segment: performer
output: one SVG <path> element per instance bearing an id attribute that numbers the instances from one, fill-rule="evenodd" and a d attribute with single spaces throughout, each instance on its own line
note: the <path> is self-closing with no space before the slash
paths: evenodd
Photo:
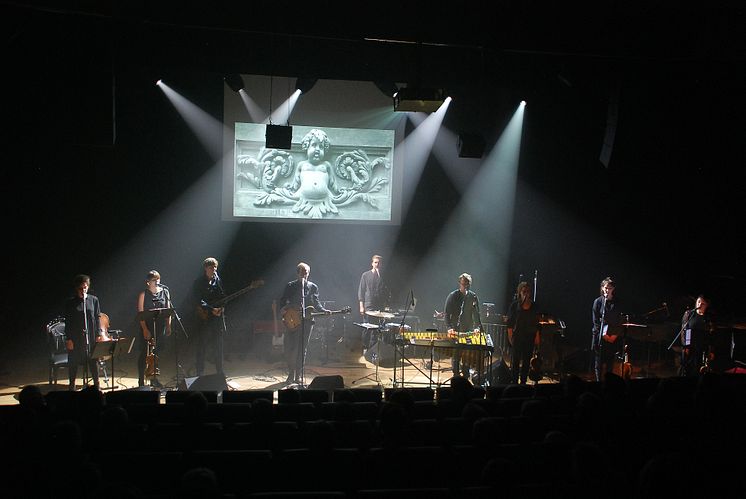
<path id="1" fill-rule="evenodd" d="M 509 307 L 507 323 L 508 340 L 512 346 L 511 367 L 511 383 L 526 384 L 529 370 L 530 362 L 534 348 L 540 346 L 540 326 L 533 302 L 531 289 L 527 282 L 523 281 L 518 284 L 516 291 L 516 298 Z"/>
<path id="2" fill-rule="evenodd" d="M 156 316 L 155 329 L 151 331 L 154 327 L 153 320 L 139 321 L 142 334 L 137 336 L 139 345 L 138 366 L 138 386 L 144 386 L 146 359 L 149 345 L 155 347 L 153 354 L 158 355 L 163 352 L 163 337 L 171 335 L 171 324 L 172 318 L 169 313 L 164 316 Z M 169 290 L 160 285 L 160 275 L 158 271 L 152 270 L 147 274 L 145 283 L 146 289 L 138 294 L 137 309 L 139 313 L 147 310 L 171 308 L 171 300 Z M 152 377 L 150 381 L 151 386 L 162 388 L 163 386 L 156 377 Z"/>
<path id="3" fill-rule="evenodd" d="M 75 390 L 76 377 L 78 365 L 82 364 L 86 366 L 96 388 L 99 388 L 98 363 L 90 355 L 94 347 L 97 337 L 106 335 L 100 320 L 101 313 L 99 300 L 96 296 L 88 294 L 91 280 L 88 275 L 80 274 L 75 277 L 73 282 L 75 294 L 64 303 L 65 330 L 67 338 L 66 345 L 68 356 L 69 390 Z"/>
<path id="4" fill-rule="evenodd" d="M 682 346 L 680 372 L 680 376 L 697 376 L 704 365 L 710 362 L 705 356 L 709 354 L 709 338 L 708 334 L 712 322 L 708 309 L 711 301 L 703 295 L 699 295 L 695 303 L 695 308 L 688 310 L 683 314 L 680 340 Z"/>
<path id="5" fill-rule="evenodd" d="M 360 279 L 358 291 L 359 311 L 365 321 L 365 311 L 380 310 L 384 310 L 389 304 L 390 298 L 390 294 L 384 280 L 381 275 L 381 269 L 382 257 L 379 255 L 373 255 L 371 261 L 371 269 L 363 273 Z M 370 348 L 371 338 L 371 330 L 366 328 L 363 332 L 363 337 L 362 341 L 364 350 Z"/>
<path id="6" fill-rule="evenodd" d="M 287 283 L 280 301 L 281 311 L 285 328 L 285 334 L 283 342 L 285 358 L 288 368 L 288 375 L 286 383 L 303 383 L 302 370 L 307 342 L 311 335 L 314 321 L 309 317 L 302 319 L 303 307 L 313 306 L 317 312 L 331 313 L 324 308 L 319 301 L 319 290 L 317 285 L 308 280 L 310 273 L 310 265 L 300 261 L 297 266 L 297 279 Z M 305 331 L 305 336 L 301 336 L 301 330 Z M 301 349 L 301 340 L 305 342 Z"/>
<path id="7" fill-rule="evenodd" d="M 472 275 L 463 272 L 458 278 L 459 288 L 451 292 L 447 297 L 444 307 L 444 320 L 448 335 L 452 337 L 457 337 L 459 332 L 479 331 L 482 327 L 479 309 L 479 300 L 476 294 L 470 288 L 472 281 Z M 454 375 L 461 374 L 465 377 L 469 378 L 471 366 L 466 361 L 462 352 L 456 350 L 452 359 L 452 370 Z"/>
<path id="8" fill-rule="evenodd" d="M 592 316 L 593 324 L 592 333 L 593 337 L 591 346 L 594 353 L 594 373 L 596 381 L 600 381 L 602 372 L 612 372 L 615 358 L 619 351 L 622 341 L 618 340 L 621 321 L 622 317 L 615 293 L 615 282 L 610 276 L 600 282 L 600 296 L 595 299 L 592 306 Z"/>
<path id="9" fill-rule="evenodd" d="M 203 275 L 196 279 L 193 286 L 193 290 L 197 301 L 197 313 L 199 325 L 197 329 L 196 372 L 197 376 L 202 376 L 204 372 L 204 365 L 206 350 L 210 344 L 214 345 L 215 353 L 214 361 L 217 373 L 224 375 L 223 355 L 224 334 L 226 329 L 223 307 L 214 307 L 213 304 L 226 296 L 218 272 L 218 260 L 212 257 L 208 257 L 203 262 Z"/>

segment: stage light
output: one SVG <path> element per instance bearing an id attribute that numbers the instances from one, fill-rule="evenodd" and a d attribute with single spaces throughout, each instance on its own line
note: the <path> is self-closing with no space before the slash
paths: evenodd
<path id="1" fill-rule="evenodd" d="M 265 147 L 268 149 L 284 149 L 288 150 L 291 149 L 292 137 L 292 126 L 287 126 L 268 124 L 266 125 L 265 140 Z"/>
<path id="2" fill-rule="evenodd" d="M 238 74 L 230 74 L 223 77 L 225 82 L 234 92 L 238 92 L 246 87 L 245 86 L 242 76 Z"/>
<path id="3" fill-rule="evenodd" d="M 463 133 L 458 135 L 457 147 L 458 149 L 458 156 L 462 158 L 481 158 L 484 152 L 485 142 L 481 135 L 473 133 Z"/>
<path id="4" fill-rule="evenodd" d="M 438 89 L 410 88 L 406 87 L 398 90 L 394 95 L 394 111 L 405 112 L 418 112 L 431 113 L 437 111 L 444 102 L 444 89 Z"/>
<path id="5" fill-rule="evenodd" d="M 373 81 L 374 85 L 387 97 L 393 98 L 393 97 L 399 90 L 395 83 L 391 82 L 377 81 Z"/>
<path id="6" fill-rule="evenodd" d="M 296 85 L 296 89 L 300 91 L 302 95 L 309 92 L 317 82 L 317 79 L 313 78 L 297 78 Z"/>

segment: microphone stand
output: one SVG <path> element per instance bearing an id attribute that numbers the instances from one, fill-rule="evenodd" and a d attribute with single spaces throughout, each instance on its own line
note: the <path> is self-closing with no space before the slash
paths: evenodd
<path id="1" fill-rule="evenodd" d="M 88 335 L 89 328 L 87 314 L 87 308 L 86 303 L 88 294 L 84 293 L 82 302 L 83 308 L 84 327 L 85 349 L 84 378 L 83 381 L 84 386 L 88 385 L 89 366 L 91 358 L 90 357 L 90 348 L 89 333 Z"/>
<path id="2" fill-rule="evenodd" d="M 297 373 L 300 388 L 305 388 L 305 363 L 306 351 L 305 353 L 306 341 L 305 335 L 306 327 L 306 311 L 305 300 L 307 280 L 305 278 L 301 278 L 300 283 L 301 301 L 300 299 L 301 307 L 301 328 L 299 340 L 300 346 L 298 353 L 300 357 L 300 369 Z"/>
<path id="3" fill-rule="evenodd" d="M 221 329 L 219 333 L 220 337 L 216 338 L 216 357 L 215 361 L 217 370 L 218 355 L 220 358 L 220 365 L 219 374 L 225 376 L 224 359 L 224 336 L 227 335 L 227 326 L 225 316 L 225 306 L 223 306 L 223 310 L 220 315 L 221 325 Z M 218 287 L 221 293 L 221 298 L 227 296 L 222 285 L 222 281 L 218 274 L 216 269 L 214 272 L 217 287 Z"/>
<path id="4" fill-rule="evenodd" d="M 176 388 L 178 391 L 179 383 L 179 369 L 181 369 L 183 373 L 183 368 L 179 362 L 179 348 L 178 333 L 174 332 L 174 343 L 175 361 L 176 375 L 175 380 Z M 168 288 L 165 288 L 167 296 L 167 307 L 173 308 L 173 313 L 179 325 L 182 332 L 187 340 L 190 339 L 184 327 L 181 319 L 173 304 Z"/>
<path id="5" fill-rule="evenodd" d="M 403 350 L 404 342 L 395 340 L 394 343 L 394 352 L 393 385 L 395 389 L 397 386 L 397 359 L 396 355 L 400 345 L 402 346 L 402 350 L 399 352 L 401 357 L 401 386 L 404 387 L 404 371 L 405 361 L 406 361 L 424 376 L 428 378 L 429 382 L 428 384 L 431 388 L 433 383 L 432 376 L 432 361 L 429 375 L 426 373 L 416 365 L 411 362 L 404 354 Z M 413 301 L 413 292 L 412 295 L 412 299 L 409 299 L 409 294 L 406 309 L 405 307 L 404 317 L 401 324 L 403 326 L 407 314 L 411 304 Z M 432 359 L 432 350 L 435 346 L 431 344 L 431 361 Z M 379 343 L 381 340 L 379 337 Z"/>

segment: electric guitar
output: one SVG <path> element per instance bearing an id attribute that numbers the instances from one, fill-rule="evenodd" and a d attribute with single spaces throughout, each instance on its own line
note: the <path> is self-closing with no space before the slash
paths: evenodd
<path id="1" fill-rule="evenodd" d="M 220 299 L 213 303 L 207 305 L 211 308 L 216 308 L 220 309 L 220 315 L 222 315 L 224 306 L 229 302 L 236 298 L 253 289 L 260 287 L 264 284 L 264 280 L 255 280 L 250 283 L 250 285 L 240 290 Z M 196 309 L 197 315 L 203 320 L 207 320 L 212 314 L 210 310 L 198 305 Z"/>
<path id="2" fill-rule="evenodd" d="M 293 331 L 301 326 L 302 318 L 300 308 L 288 306 L 282 309 L 282 320 L 285 326 L 288 331 Z M 344 314 L 352 312 L 350 305 L 342 309 L 326 312 L 314 312 L 315 308 L 311 305 L 306 307 L 306 317 L 312 317 L 321 315 Z"/>

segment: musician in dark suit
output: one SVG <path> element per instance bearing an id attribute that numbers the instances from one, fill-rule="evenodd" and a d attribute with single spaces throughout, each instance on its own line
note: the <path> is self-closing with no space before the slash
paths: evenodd
<path id="1" fill-rule="evenodd" d="M 472 281 L 471 274 L 463 273 L 458 277 L 459 288 L 448 294 L 444 307 L 444 320 L 448 335 L 456 338 L 459 332 L 468 332 L 482 329 L 479 307 L 479 300 L 476 294 L 470 288 Z M 463 353 L 457 350 L 451 360 L 453 375 L 461 374 L 465 377 L 469 378 L 471 366 L 466 362 Z"/>
<path id="2" fill-rule="evenodd" d="M 511 383 L 517 383 L 526 384 L 529 372 L 530 363 L 534 348 L 540 346 L 540 326 L 532 296 L 532 291 L 527 282 L 523 281 L 518 284 L 516 292 L 517 299 L 511 303 L 508 312 L 507 327 L 508 339 L 512 347 L 511 366 Z"/>
<path id="3" fill-rule="evenodd" d="M 359 311 L 364 321 L 366 311 L 380 310 L 384 310 L 389 303 L 390 294 L 381 273 L 382 256 L 373 254 L 371 262 L 371 269 L 363 273 L 360 279 L 358 291 Z M 366 349 L 370 347 L 371 334 L 371 330 L 366 328 L 363 332 L 363 347 Z"/>
<path id="4" fill-rule="evenodd" d="M 224 355 L 223 349 L 225 328 L 224 308 L 212 306 L 226 296 L 221 279 L 217 273 L 218 261 L 210 256 L 203 261 L 203 274 L 194 281 L 193 292 L 197 301 L 198 327 L 196 333 L 197 346 L 196 351 L 196 376 L 202 376 L 204 372 L 204 365 L 206 350 L 211 343 L 215 347 L 214 360 L 217 373 L 224 375 L 223 361 Z"/>
<path id="5" fill-rule="evenodd" d="M 288 375 L 286 383 L 303 383 L 303 374 L 302 370 L 306 347 L 313 328 L 313 320 L 307 314 L 308 307 L 312 305 L 316 312 L 331 313 L 319 302 L 319 290 L 317 285 L 308 280 L 310 273 L 310 266 L 303 262 L 297 264 L 297 274 L 298 278 L 286 284 L 280 303 L 285 331 L 283 340 L 285 359 L 288 366 Z M 302 318 L 306 309 L 306 317 Z"/>
<path id="6" fill-rule="evenodd" d="M 686 311 L 682 317 L 681 335 L 680 340 L 682 347 L 680 371 L 680 376 L 697 376 L 705 363 L 705 355 L 709 354 L 709 333 L 712 321 L 708 309 L 710 302 L 704 295 L 699 295 L 695 303 L 695 308 Z"/>
<path id="7" fill-rule="evenodd" d="M 591 346 L 593 354 L 595 381 L 601 381 L 601 374 L 613 371 L 615 358 L 619 353 L 622 341 L 619 339 L 622 317 L 615 291 L 615 282 L 610 276 L 600 282 L 600 296 L 595 299 L 592 306 L 592 316 L 593 324 L 592 333 L 593 337 Z"/>
<path id="8" fill-rule="evenodd" d="M 69 390 L 75 390 L 75 386 L 78 366 L 82 364 L 86 367 L 95 387 L 99 388 L 98 363 L 91 356 L 97 338 L 106 334 L 100 322 L 101 311 L 99 300 L 96 296 L 87 293 L 90 286 L 90 276 L 80 274 L 74 278 L 73 284 L 74 288 L 74 295 L 65 302 L 64 307 L 66 346 L 68 353 Z"/>

